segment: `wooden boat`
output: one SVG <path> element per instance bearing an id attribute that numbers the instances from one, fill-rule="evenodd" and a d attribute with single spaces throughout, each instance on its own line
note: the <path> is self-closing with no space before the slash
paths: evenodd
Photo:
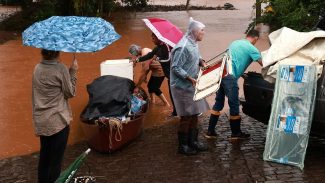
<path id="1" fill-rule="evenodd" d="M 82 121 L 81 125 L 84 133 L 86 137 L 88 143 L 91 148 L 99 152 L 106 153 L 110 153 L 115 151 L 128 144 L 137 138 L 141 133 L 143 129 L 143 124 L 144 116 L 147 111 L 149 103 L 148 104 L 148 100 L 146 104 L 141 107 L 141 112 L 136 115 L 130 116 L 130 121 L 120 123 L 120 126 L 112 125 L 109 124 L 109 120 L 100 122 L 95 122 L 97 123 L 86 121 Z"/>

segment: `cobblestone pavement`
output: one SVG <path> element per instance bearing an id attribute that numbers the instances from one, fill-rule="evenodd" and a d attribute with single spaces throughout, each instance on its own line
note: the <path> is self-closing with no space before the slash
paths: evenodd
<path id="1" fill-rule="evenodd" d="M 325 146 L 324 141 L 316 138 L 310 138 L 305 161 L 305 167 L 303 171 L 296 167 L 263 161 L 262 158 L 264 148 L 266 125 L 244 115 L 242 127 L 252 135 L 251 139 L 237 143 L 230 143 L 227 137 L 230 135 L 230 131 L 226 115 L 221 115 L 221 122 L 217 125 L 219 137 L 215 140 L 206 141 L 202 135 L 202 129 L 200 136 L 201 140 L 208 143 L 209 147 L 209 151 L 200 154 L 196 156 L 184 156 L 176 153 L 177 143 L 176 133 L 177 125 L 176 121 L 169 121 L 164 125 L 148 129 L 143 132 L 141 136 L 132 143 L 118 151 L 111 154 L 104 154 L 93 151 L 89 154 L 85 164 L 78 170 L 77 174 L 82 175 L 93 175 L 97 177 L 97 182 L 102 183 L 129 182 L 149 183 L 158 182 L 192 182 L 196 183 L 221 182 L 291 182 L 324 182 L 325 178 Z M 29 155 L 0 160 L 0 182 L 7 183 L 36 182 L 38 153 Z M 81 143 L 68 147 L 66 151 L 63 168 L 66 168 L 79 154 L 87 149 L 86 141 Z M 201 116 L 201 128 L 206 130 L 208 116 Z"/>

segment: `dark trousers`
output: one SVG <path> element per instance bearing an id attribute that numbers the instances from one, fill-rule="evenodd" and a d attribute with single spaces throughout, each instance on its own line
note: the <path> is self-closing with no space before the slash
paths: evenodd
<path id="1" fill-rule="evenodd" d="M 173 109 L 172 115 L 177 116 L 176 108 L 174 103 L 173 98 L 171 91 L 170 85 L 170 81 L 168 78 L 167 82 L 168 80 L 168 86 L 170 97 L 172 103 Z"/>
<path id="2" fill-rule="evenodd" d="M 172 115 L 175 116 L 177 116 L 177 114 L 173 99 L 173 98 L 170 87 L 170 63 L 171 65 L 170 61 L 166 62 L 160 62 L 161 65 L 166 78 L 167 78 L 168 83 L 168 87 L 170 98 L 172 103 L 173 109 Z"/>
<path id="3" fill-rule="evenodd" d="M 41 144 L 38 171 L 38 183 L 54 183 L 55 181 L 59 176 L 61 172 L 61 166 L 65 149 L 66 147 L 70 129 L 68 125 L 64 129 L 57 133 L 51 136 L 40 136 L 40 146 Z"/>
<path id="4" fill-rule="evenodd" d="M 165 77 L 166 76 L 159 77 L 155 76 L 151 76 L 148 83 L 147 88 L 148 86 L 148 92 L 150 93 L 154 93 L 158 96 L 159 96 L 163 93 L 162 92 L 160 89 L 161 86 Z"/>

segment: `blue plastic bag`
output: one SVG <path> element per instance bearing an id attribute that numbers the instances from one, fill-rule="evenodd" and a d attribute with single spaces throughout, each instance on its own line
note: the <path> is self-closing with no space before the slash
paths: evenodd
<path id="1" fill-rule="evenodd" d="M 141 109 L 144 104 L 146 104 L 146 101 L 137 97 L 133 95 L 132 94 L 131 105 L 131 112 L 133 113 L 137 113 L 141 112 Z"/>

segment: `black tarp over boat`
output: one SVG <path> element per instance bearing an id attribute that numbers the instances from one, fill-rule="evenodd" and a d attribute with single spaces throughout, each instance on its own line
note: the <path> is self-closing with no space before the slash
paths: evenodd
<path id="1" fill-rule="evenodd" d="M 116 76 L 106 75 L 107 76 L 102 76 L 94 80 L 91 84 L 87 85 L 87 89 L 89 96 L 89 100 L 88 104 L 83 111 L 80 116 L 83 125 L 81 125 L 89 145 L 94 149 L 100 152 L 108 153 L 116 150 L 138 137 L 142 130 L 143 126 L 144 113 L 147 111 L 148 103 L 144 105 L 139 113 L 130 115 L 129 114 L 131 106 L 131 99 L 135 86 L 132 80 L 125 78 Z M 118 122 L 117 117 L 122 116 L 129 118 L 126 122 Z M 103 117 L 107 118 L 107 120 L 98 120 Z M 142 97 L 145 99 L 148 97 L 144 96 Z"/>

